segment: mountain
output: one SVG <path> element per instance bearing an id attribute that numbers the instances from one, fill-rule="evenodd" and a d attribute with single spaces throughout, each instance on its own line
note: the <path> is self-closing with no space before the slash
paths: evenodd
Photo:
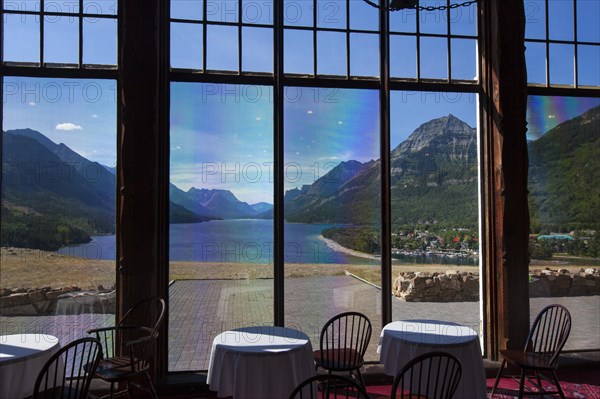
<path id="1" fill-rule="evenodd" d="M 335 167 L 326 174 L 318 179 L 311 185 L 303 186 L 301 190 L 288 192 L 285 197 L 285 217 L 288 222 L 325 223 L 336 222 L 339 216 L 338 212 L 343 206 L 341 201 L 351 193 L 356 194 L 356 186 L 349 191 L 345 188 L 352 185 L 350 183 L 355 177 L 368 170 L 375 162 L 363 163 L 353 160 L 342 162 Z"/>
<path id="2" fill-rule="evenodd" d="M 402 143 L 391 151 L 392 223 L 398 224 L 441 223 L 456 226 L 468 226 L 477 224 L 477 145 L 476 130 L 451 114 L 422 124 Z M 380 160 L 363 163 L 353 161 L 343 162 L 309 187 L 293 193 L 294 198 L 286 204 L 286 220 L 293 222 L 348 223 L 359 224 L 378 224 L 380 220 Z"/>
<path id="3" fill-rule="evenodd" d="M 600 228 L 600 105 L 579 116 L 558 125 L 536 140 L 528 143 L 529 159 L 529 182 L 531 219 L 534 231 L 540 227 L 550 231 L 590 228 L 596 229 Z"/>
<path id="4" fill-rule="evenodd" d="M 273 205 L 265 202 L 261 202 L 253 204 L 250 205 L 253 210 L 258 214 L 265 212 L 267 212 L 273 209 Z"/>
<path id="5" fill-rule="evenodd" d="M 116 177 L 113 169 L 87 159 L 74 151 L 63 143 L 56 144 L 41 133 L 30 129 L 19 129 L 3 132 L 2 199 L 2 245 L 54 250 L 69 244 L 89 242 L 90 235 L 103 234 L 115 234 L 116 203 Z M 175 203 L 170 203 L 170 217 L 172 223 L 192 223 L 215 219 L 199 215 Z"/>
<path id="6" fill-rule="evenodd" d="M 476 129 L 450 114 L 450 115 L 432 120 L 421 125 L 402 143 L 391 152 L 391 194 L 392 222 L 399 225 L 412 224 L 439 223 L 455 227 L 465 227 L 478 225 L 478 179 L 477 136 Z"/>
<path id="7" fill-rule="evenodd" d="M 216 219 L 211 217 L 199 215 L 178 204 L 177 204 L 170 200 L 169 219 L 170 224 L 196 223 L 203 222 Z"/>
<path id="8" fill-rule="evenodd" d="M 170 198 L 171 202 L 184 208 L 196 214 L 206 216 L 212 215 L 213 212 L 205 207 L 201 204 L 193 199 L 188 193 L 180 189 L 176 186 L 170 182 L 169 186 L 170 192 Z"/>
<path id="9" fill-rule="evenodd" d="M 115 177 L 106 173 L 104 168 L 94 169 L 97 173 L 90 175 L 73 164 L 65 162 L 51 148 L 58 152 L 67 153 L 64 149 L 42 137 L 38 137 L 39 132 L 29 131 L 25 135 L 3 132 L 2 187 L 2 245 L 23 246 L 51 250 L 67 244 L 89 241 L 89 235 L 95 234 L 114 233 L 115 225 Z"/>
<path id="10" fill-rule="evenodd" d="M 207 215 L 225 219 L 248 218 L 256 217 L 257 213 L 248 203 L 239 201 L 231 191 L 215 189 L 199 189 L 192 187 L 186 193 L 186 197 L 191 200 L 200 205 L 208 210 Z"/>

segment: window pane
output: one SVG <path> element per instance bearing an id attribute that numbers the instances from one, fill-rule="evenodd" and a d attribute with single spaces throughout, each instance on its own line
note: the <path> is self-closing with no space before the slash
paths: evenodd
<path id="1" fill-rule="evenodd" d="M 314 26 L 313 9 L 313 1 L 284 0 L 284 24 L 291 26 Z"/>
<path id="2" fill-rule="evenodd" d="M 526 38 L 539 39 L 546 39 L 546 16 L 545 14 L 546 0 L 526 0 L 524 6 L 525 6 L 526 28 Z"/>
<path id="3" fill-rule="evenodd" d="M 323 75 L 338 75 L 347 76 L 347 69 L 346 38 L 346 34 L 337 32 L 317 31 L 317 73 Z"/>
<path id="4" fill-rule="evenodd" d="M 242 0 L 242 22 L 250 24 L 265 24 L 272 25 L 274 22 L 274 9 L 273 0 L 265 0 L 259 2 L 255 0 Z"/>
<path id="5" fill-rule="evenodd" d="M 195 20 L 199 21 L 202 20 L 203 6 L 204 0 L 170 0 L 171 9 L 170 10 L 170 17 L 174 19 L 182 19 Z"/>
<path id="6" fill-rule="evenodd" d="M 456 35 L 468 35 L 475 36 L 477 33 L 477 8 L 475 4 L 468 7 L 460 7 L 450 10 L 450 24 L 451 34 Z"/>
<path id="7" fill-rule="evenodd" d="M 548 1 L 549 25 L 549 38 L 556 40 L 574 40 L 574 28 L 573 0 L 553 0 Z"/>
<path id="8" fill-rule="evenodd" d="M 4 10 L 21 11 L 25 11 L 40 12 L 40 4 L 41 4 L 40 0 L 23 0 L 19 1 L 2 1 Z"/>
<path id="9" fill-rule="evenodd" d="M 88 329 L 114 325 L 116 296 L 115 231 L 116 197 L 116 81 L 4 77 L 2 187 L 1 239 L 2 259 L 0 265 L 3 293 L 0 321 L 3 334 L 41 333 L 55 335 L 63 344 L 88 335 Z M 16 298 L 27 299 L 16 306 L 7 306 L 5 289 Z"/>
<path id="10" fill-rule="evenodd" d="M 479 298 L 479 264 L 478 162 L 477 99 L 476 94 L 440 92 L 391 92 L 391 196 L 392 266 L 392 319 L 439 319 L 466 325 L 479 332 L 480 327 Z"/>
<path id="11" fill-rule="evenodd" d="M 428 78 L 445 79 L 448 77 L 447 58 L 447 40 L 442 38 L 421 37 L 420 58 L 421 78 Z"/>
<path id="12" fill-rule="evenodd" d="M 412 36 L 397 36 L 395 35 L 390 37 L 390 74 L 392 77 L 409 78 L 417 78 L 416 45 L 416 37 Z"/>
<path id="13" fill-rule="evenodd" d="M 544 43 L 526 42 L 526 50 L 525 54 L 526 58 L 527 76 L 528 83 L 541 84 L 546 84 L 546 47 Z"/>
<path id="14" fill-rule="evenodd" d="M 561 85 L 574 85 L 574 46 L 570 45 L 554 44 L 550 44 L 549 54 L 550 70 L 550 84 Z"/>
<path id="15" fill-rule="evenodd" d="M 448 34 L 447 24 L 448 12 L 445 10 L 437 10 L 433 11 L 419 11 L 420 32 L 425 33 Z M 438 7 L 441 3 L 437 0 L 421 0 L 418 5 L 425 7 L 430 6 Z"/>
<path id="16" fill-rule="evenodd" d="M 592 0 L 579 0 L 577 3 L 577 37 L 578 41 L 585 41 L 589 42 L 600 43 L 600 25 L 598 22 L 598 15 L 600 15 L 600 2 Z"/>
<path id="17" fill-rule="evenodd" d="M 265 28 L 248 28 L 244 27 L 242 30 L 243 34 L 242 38 L 243 42 L 242 52 L 242 65 L 243 71 L 266 72 L 273 72 L 273 29 Z"/>
<path id="18" fill-rule="evenodd" d="M 5 14 L 4 33 L 4 61 L 25 62 L 40 62 L 40 29 L 39 16 L 31 15 Z"/>
<path id="19" fill-rule="evenodd" d="M 317 26 L 325 28 L 340 28 L 345 29 L 347 24 L 346 17 L 346 0 L 318 0 L 317 4 L 318 10 Z"/>
<path id="20" fill-rule="evenodd" d="M 66 0 L 60 1 L 44 1 L 44 12 L 68 13 L 75 14 L 79 13 L 79 2 L 72 1 Z"/>
<path id="21" fill-rule="evenodd" d="M 83 60 L 84 64 L 117 65 L 117 19 L 93 18 L 84 18 L 83 25 Z"/>
<path id="22" fill-rule="evenodd" d="M 363 30 L 371 30 L 375 31 L 379 29 L 379 16 L 378 9 L 373 7 L 362 1 L 350 1 L 350 28 L 356 30 L 358 29 Z"/>
<path id="23" fill-rule="evenodd" d="M 390 32 L 403 32 L 412 33 L 416 32 L 416 17 L 417 11 L 414 9 L 405 9 L 400 11 L 396 11 L 389 14 L 390 22 Z"/>
<path id="24" fill-rule="evenodd" d="M 578 84 L 584 86 L 600 86 L 600 46 L 578 46 Z"/>
<path id="25" fill-rule="evenodd" d="M 379 39 L 378 35 L 372 34 L 364 34 L 354 33 L 350 35 L 351 44 L 350 55 L 350 74 L 353 76 L 361 76 L 376 77 L 380 75 L 379 64 Z"/>
<path id="26" fill-rule="evenodd" d="M 213 0 L 207 1 L 206 8 L 206 18 L 208 21 L 227 22 L 238 22 L 239 4 L 239 0 Z"/>
<path id="27" fill-rule="evenodd" d="M 309 31 L 289 29 L 285 29 L 284 34 L 284 69 L 285 73 L 304 74 L 314 75 L 313 32 Z"/>
<path id="28" fill-rule="evenodd" d="M 44 62 L 55 63 L 68 63 L 77 64 L 79 61 L 79 49 L 78 45 L 79 41 L 79 19 L 70 17 L 66 17 L 46 16 L 44 26 Z"/>
<path id="29" fill-rule="evenodd" d="M 359 90 L 286 87 L 288 101 L 284 104 L 285 226 L 285 319 L 287 324 L 308 334 L 316 350 L 319 346 L 319 334 L 326 321 L 335 315 L 350 310 L 362 312 L 368 316 L 374 327 L 369 348 L 366 353 L 366 360 L 378 360 L 376 349 L 381 328 L 380 304 L 381 292 L 372 285 L 381 286 L 379 252 L 380 192 L 379 149 L 379 95 L 377 90 Z"/>
<path id="30" fill-rule="evenodd" d="M 452 79 L 471 80 L 477 80 L 477 55 L 476 40 L 460 39 L 452 39 L 451 44 L 452 58 L 451 56 L 452 66 Z"/>
<path id="31" fill-rule="evenodd" d="M 207 25 L 207 69 L 214 70 L 238 70 L 238 27 L 211 25 Z"/>
<path id="32" fill-rule="evenodd" d="M 201 24 L 171 23 L 171 66 L 175 68 L 202 69 L 203 54 L 202 53 L 202 44 L 203 28 Z"/>
<path id="33" fill-rule="evenodd" d="M 589 98 L 529 96 L 527 109 L 529 170 L 528 177 L 530 224 L 529 251 L 530 255 L 529 278 L 530 314 L 532 319 L 544 306 L 555 303 L 565 305 L 572 315 L 572 328 L 564 350 L 596 349 L 600 347 L 600 335 L 589 333 L 600 328 L 599 298 L 594 288 L 585 283 L 594 279 L 593 272 L 600 267 L 600 206 L 600 192 L 597 188 L 600 184 L 600 98 Z"/>
<path id="34" fill-rule="evenodd" d="M 98 14 L 113 15 L 117 15 L 118 9 L 117 0 L 83 0 L 83 12 L 86 14 Z M 170 0 L 173 1 L 178 1 L 176 0 Z"/>
<path id="35" fill-rule="evenodd" d="M 168 371 L 207 370 L 214 336 L 224 331 L 250 325 L 269 325 L 273 324 L 273 155 L 273 112 L 271 88 L 262 86 L 184 83 L 171 83 L 170 167 L 170 269 L 169 274 L 171 311 L 169 315 Z"/>

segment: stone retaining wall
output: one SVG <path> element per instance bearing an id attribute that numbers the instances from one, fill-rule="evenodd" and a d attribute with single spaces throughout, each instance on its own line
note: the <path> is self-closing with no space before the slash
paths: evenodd
<path id="1" fill-rule="evenodd" d="M 448 302 L 479 301 L 479 273 L 462 272 L 450 270 L 443 273 L 432 273 L 412 272 L 400 273 L 393 283 L 393 295 L 409 302 Z M 555 270 L 535 270 L 530 276 L 529 293 L 530 297 L 545 297 L 578 296 L 600 295 L 600 270 L 593 268 L 572 273 L 565 269 Z"/>
<path id="2" fill-rule="evenodd" d="M 0 315 L 7 316 L 63 315 L 86 313 L 115 313 L 116 298 L 114 288 L 107 290 L 100 286 L 97 291 L 82 291 L 78 286 L 54 289 L 49 287 L 30 289 L 22 288 L 16 289 L 0 288 Z"/>

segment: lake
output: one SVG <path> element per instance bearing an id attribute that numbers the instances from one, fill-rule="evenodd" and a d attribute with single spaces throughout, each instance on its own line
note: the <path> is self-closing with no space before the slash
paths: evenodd
<path id="1" fill-rule="evenodd" d="M 273 263 L 273 220 L 237 219 L 235 220 L 218 220 L 200 223 L 170 225 L 170 261 L 227 262 L 254 263 Z M 285 261 L 289 263 L 325 263 L 378 264 L 378 260 L 355 257 L 333 250 L 319 237 L 323 229 L 340 225 L 328 224 L 316 224 L 286 223 L 284 253 Z M 93 236 L 90 243 L 65 247 L 56 252 L 66 255 L 101 260 L 116 260 L 116 239 L 114 234 L 106 236 Z M 402 263 L 442 263 L 460 265 L 472 264 L 472 260 L 437 257 L 441 259 L 424 257 L 403 257 Z"/>

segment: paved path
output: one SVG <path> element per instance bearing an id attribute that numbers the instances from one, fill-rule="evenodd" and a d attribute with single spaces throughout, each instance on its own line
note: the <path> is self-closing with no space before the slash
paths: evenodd
<path id="1" fill-rule="evenodd" d="M 250 325 L 273 325 L 273 280 L 197 280 L 177 281 L 170 286 L 171 307 L 169 345 L 169 371 L 207 369 L 213 337 L 223 331 Z M 381 298 L 379 289 L 350 276 L 327 276 L 325 277 L 289 278 L 285 280 L 285 318 L 286 326 L 299 329 L 308 334 L 311 339 L 314 349 L 318 349 L 320 328 L 333 316 L 344 311 L 355 310 L 366 314 L 373 324 L 373 335 L 367 353 L 367 360 L 379 361 L 376 348 L 381 327 Z M 600 348 L 600 296 L 587 297 L 535 298 L 530 299 L 532 321 L 544 306 L 553 303 L 563 304 L 571 311 L 573 319 L 573 328 L 565 349 L 590 348 Z M 437 303 L 425 303 L 404 302 L 393 297 L 393 319 L 434 319 L 450 321 L 470 326 L 476 330 L 480 331 L 479 302 Z"/>
<path id="2" fill-rule="evenodd" d="M 206 370 L 213 338 L 222 331 L 249 325 L 273 325 L 273 280 L 184 280 L 174 282 L 170 287 L 169 348 L 169 371 Z M 318 348 L 318 339 L 321 328 L 327 320 L 336 314 L 350 310 L 355 310 L 365 313 L 373 322 L 373 334 L 367 354 L 367 360 L 378 361 L 376 348 L 381 327 L 380 302 L 380 290 L 351 276 L 327 276 L 325 277 L 289 278 L 285 281 L 286 325 L 304 331 L 310 336 L 314 349 Z M 62 342 L 67 342 L 85 335 L 86 329 L 114 324 L 114 315 L 85 314 L 29 317 L 0 317 L 0 334 L 9 334 L 31 332 L 43 332 L 58 336 Z M 600 296 L 587 297 L 531 298 L 531 320 L 546 304 L 561 303 L 569 309 L 573 318 L 573 328 L 565 349 L 600 348 Z M 404 302 L 393 298 L 393 319 L 440 319 L 467 325 L 479 331 L 479 302 L 441 303 L 416 303 Z"/>

